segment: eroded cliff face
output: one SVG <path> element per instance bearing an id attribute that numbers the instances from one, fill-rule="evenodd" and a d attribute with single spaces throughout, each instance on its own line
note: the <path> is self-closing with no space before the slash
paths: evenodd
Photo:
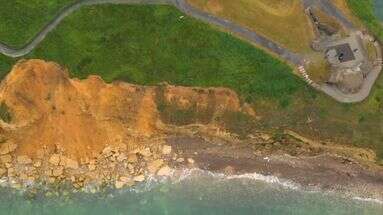
<path id="1" fill-rule="evenodd" d="M 141 86 L 120 82 L 107 84 L 100 78 L 96 76 L 91 76 L 84 80 L 70 79 L 68 71 L 55 63 L 41 60 L 20 61 L 2 82 L 0 88 L 0 103 L 5 104 L 11 116 L 11 122 L 0 121 L 3 142 L 12 142 L 18 145 L 16 153 L 33 157 L 42 151 L 52 153 L 57 152 L 64 153 L 76 158 L 89 157 L 100 152 L 108 145 L 124 144 L 130 149 L 138 148 L 141 143 L 160 136 L 166 135 L 164 131 L 168 124 L 172 124 L 178 116 L 176 112 L 182 112 L 205 113 L 199 116 L 195 114 L 185 118 L 186 124 L 193 123 L 211 124 L 216 122 L 217 117 L 226 112 L 243 112 L 249 115 L 254 115 L 253 110 L 247 106 L 243 107 L 237 95 L 233 91 L 223 88 L 211 88 L 207 89 L 199 88 L 177 87 L 165 84 L 157 86 Z M 160 114 L 167 110 L 167 114 Z"/>

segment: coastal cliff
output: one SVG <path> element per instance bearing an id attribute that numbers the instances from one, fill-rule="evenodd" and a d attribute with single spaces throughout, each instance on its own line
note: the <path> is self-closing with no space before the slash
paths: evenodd
<path id="1" fill-rule="evenodd" d="M 48 181 L 52 183 L 68 180 L 74 182 L 78 188 L 84 180 L 106 183 L 124 178 L 125 184 L 130 180 L 144 180 L 144 173 L 148 168 L 152 174 L 162 167 L 166 166 L 162 156 L 170 157 L 171 147 L 164 145 L 165 138 L 175 132 L 170 128 L 173 124 L 180 126 L 190 124 L 207 125 L 220 128 L 219 118 L 228 113 L 241 113 L 251 118 L 256 113 L 247 105 L 242 105 L 236 93 L 229 89 L 219 88 L 174 87 L 165 83 L 157 86 L 141 86 L 119 82 L 108 84 L 96 76 L 91 76 L 84 80 L 70 79 L 68 71 L 54 63 L 41 60 L 19 61 L 1 84 L 0 89 L 0 101 L 2 109 L 2 118 L 0 126 L 1 143 L 1 174 L 21 181 L 17 186 L 36 181 Z M 90 172 L 91 176 L 87 179 L 83 175 Z"/>
<path id="2" fill-rule="evenodd" d="M 71 79 L 68 71 L 56 63 L 39 60 L 24 60 L 17 63 L 0 85 L 0 174 L 10 186 L 17 188 L 27 188 L 37 184 L 52 186 L 69 183 L 77 190 L 92 187 L 92 192 L 107 187 L 121 188 L 145 181 L 148 177 L 153 175 L 164 177 L 172 175 L 177 169 L 196 168 L 232 175 L 237 174 L 256 173 L 284 178 L 303 186 L 362 193 L 370 197 L 382 198 L 383 182 L 383 168 L 375 163 L 376 154 L 371 150 L 313 140 L 289 130 L 277 133 L 261 131 L 257 123 L 258 116 L 252 107 L 241 100 L 234 91 L 224 88 L 207 88 L 174 86 L 164 83 L 154 86 L 142 86 L 120 82 L 106 83 L 95 75 L 83 80 Z"/>

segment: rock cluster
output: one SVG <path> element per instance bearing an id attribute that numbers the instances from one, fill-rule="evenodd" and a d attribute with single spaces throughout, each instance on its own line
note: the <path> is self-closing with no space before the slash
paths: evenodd
<path id="1" fill-rule="evenodd" d="M 0 177 L 6 177 L 13 187 L 18 188 L 27 186 L 39 182 L 50 185 L 70 182 L 75 189 L 81 189 L 91 184 L 95 192 L 99 187 L 112 186 L 118 189 L 145 181 L 149 175 L 167 176 L 171 175 L 172 170 L 168 165 L 168 161 L 172 159 L 176 159 L 177 155 L 172 151 L 172 147 L 162 144 L 155 147 L 143 147 L 138 149 L 130 150 L 123 144 L 105 147 L 102 152 L 95 156 L 90 158 L 83 158 L 78 161 L 67 156 L 63 153 L 55 153 L 51 154 L 42 152 L 37 157 L 33 159 L 25 155 L 17 155 L 13 152 L 17 149 L 17 145 L 12 143 L 3 143 L 0 148 Z"/>

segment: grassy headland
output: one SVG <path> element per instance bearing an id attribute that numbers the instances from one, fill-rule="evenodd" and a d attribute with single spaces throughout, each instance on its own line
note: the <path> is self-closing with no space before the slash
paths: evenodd
<path id="1" fill-rule="evenodd" d="M 67 17 L 61 25 L 47 37 L 43 43 L 25 58 L 40 58 L 55 61 L 68 67 L 74 77 L 84 78 L 90 74 L 101 75 L 106 81 L 123 80 L 140 84 L 154 84 L 164 81 L 179 85 L 200 86 L 225 86 L 236 90 L 242 97 L 253 105 L 260 118 L 259 123 L 263 129 L 277 130 L 290 129 L 321 140 L 373 148 L 383 159 L 383 126 L 383 78 L 379 79 L 369 99 L 363 103 L 352 105 L 339 104 L 327 96 L 314 91 L 292 73 L 287 65 L 247 43 L 187 16 L 180 18 L 183 14 L 169 6 L 143 6 L 103 5 L 84 8 Z M 17 60 L 0 56 L 0 70 L 3 77 Z M 250 124 L 238 120 L 234 126 L 244 127 L 237 130 L 244 130 Z"/>

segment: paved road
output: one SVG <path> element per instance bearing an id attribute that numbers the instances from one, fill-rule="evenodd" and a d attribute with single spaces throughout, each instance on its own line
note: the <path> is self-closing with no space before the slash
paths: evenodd
<path id="1" fill-rule="evenodd" d="M 344 26 L 348 29 L 354 29 L 354 27 L 353 23 L 346 18 L 342 12 L 335 7 L 330 1 L 331 0 L 302 0 L 304 5 L 305 10 L 306 9 L 313 6 L 316 6 L 320 8 L 326 13 L 331 16 L 335 18 Z"/>

